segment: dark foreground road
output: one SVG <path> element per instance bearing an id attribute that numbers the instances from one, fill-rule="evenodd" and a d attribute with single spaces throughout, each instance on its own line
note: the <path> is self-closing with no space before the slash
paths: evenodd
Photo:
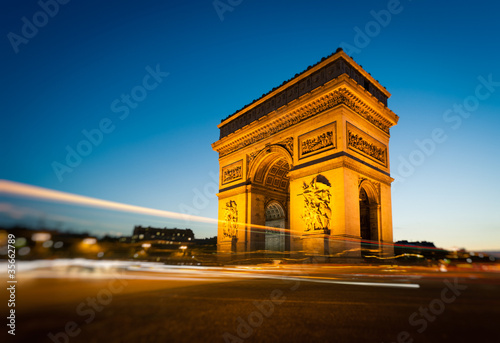
<path id="1" fill-rule="evenodd" d="M 105 273 L 96 278 L 93 272 L 70 274 L 66 271 L 58 276 L 49 271 L 39 271 L 34 275 L 20 279 L 17 290 L 16 337 L 8 336 L 9 341 L 24 342 L 290 342 L 499 342 L 498 322 L 500 318 L 500 286 L 498 274 L 458 272 L 440 273 L 416 273 L 404 269 L 316 268 L 308 270 L 237 270 L 177 271 L 166 273 L 140 270 Z"/>

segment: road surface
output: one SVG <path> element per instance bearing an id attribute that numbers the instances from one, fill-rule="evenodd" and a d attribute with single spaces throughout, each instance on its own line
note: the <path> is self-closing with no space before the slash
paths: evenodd
<path id="1" fill-rule="evenodd" d="M 16 293 L 16 336 L 7 335 L 8 341 L 25 342 L 302 342 L 496 342 L 498 338 L 497 324 L 500 317 L 500 274 L 469 270 L 443 271 L 426 268 L 347 266 L 259 266 L 240 268 L 210 268 L 147 266 L 101 268 L 91 265 L 36 268 L 19 272 Z"/>

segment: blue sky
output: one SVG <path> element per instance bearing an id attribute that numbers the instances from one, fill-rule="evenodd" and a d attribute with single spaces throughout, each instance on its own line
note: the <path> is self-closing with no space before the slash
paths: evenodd
<path id="1" fill-rule="evenodd" d="M 36 1 L 4 0 L 1 4 L 0 85 L 2 122 L 0 140 L 1 151 L 0 178 L 86 196 L 176 212 L 189 211 L 193 214 L 215 218 L 217 214 L 217 199 L 214 193 L 214 177 L 218 170 L 217 155 L 209 145 L 218 139 L 217 125 L 221 119 L 343 46 L 346 51 L 392 93 L 388 106 L 400 116 L 399 124 L 391 130 L 390 151 L 392 174 L 397 180 L 392 186 L 394 239 L 427 240 L 447 248 L 496 249 L 500 247 L 500 188 L 497 180 L 500 112 L 500 67 L 498 62 L 500 39 L 499 5 L 493 1 L 448 3 L 423 0 L 383 1 L 218 1 L 218 6 L 227 10 L 219 14 L 211 1 L 70 1 L 59 5 L 56 13 L 53 1 L 44 1 L 54 16 L 39 14 L 43 7 Z M 157 223 L 158 219 L 115 214 L 103 219 L 95 213 L 95 224 L 67 223 L 63 227 L 129 234 L 134 224 L 169 226 L 179 223 Z M 69 149 L 75 149 L 86 138 L 82 131 L 92 132 L 104 122 L 108 130 L 70 172 L 54 173 L 54 162 L 65 164 Z M 52 216 L 80 217 L 67 208 L 46 205 L 46 221 L 50 224 Z M 19 207 L 40 209 L 41 204 L 17 199 L 2 199 Z M 490 80 L 490 90 L 477 99 L 476 91 L 481 79 Z M 204 227 L 194 232 L 200 237 L 216 235 L 216 227 Z M 149 90 L 141 94 L 139 87 L 152 69 L 158 78 L 148 77 Z M 456 104 L 471 108 L 463 118 L 453 110 Z M 433 149 L 428 143 L 437 128 L 441 134 Z M 133 92 L 139 101 L 126 103 L 125 98 Z M 25 21 L 40 24 L 30 31 Z M 128 106 L 128 115 L 116 108 Z M 374 24 L 377 13 L 382 24 Z M 360 31 L 367 36 L 363 42 Z"/>

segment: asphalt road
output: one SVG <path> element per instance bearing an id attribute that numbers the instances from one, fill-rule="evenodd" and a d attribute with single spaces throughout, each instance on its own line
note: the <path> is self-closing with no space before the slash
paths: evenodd
<path id="1" fill-rule="evenodd" d="M 497 327 L 500 316 L 500 284 L 498 274 L 459 272 L 441 273 L 400 269 L 316 268 L 296 270 L 263 269 L 187 271 L 180 269 L 166 273 L 140 270 L 115 273 L 101 273 L 98 278 L 93 273 L 59 274 L 44 270 L 19 280 L 16 296 L 16 336 L 7 335 L 8 341 L 25 342 L 291 342 L 497 342 L 499 336 Z"/>

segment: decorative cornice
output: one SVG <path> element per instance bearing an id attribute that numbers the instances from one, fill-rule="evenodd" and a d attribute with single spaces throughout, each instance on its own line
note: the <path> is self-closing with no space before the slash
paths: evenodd
<path id="1" fill-rule="evenodd" d="M 290 180 L 316 174 L 322 172 L 344 167 L 353 170 L 359 174 L 371 179 L 390 186 L 394 179 L 387 174 L 385 174 L 379 170 L 373 168 L 369 169 L 361 167 L 362 162 L 352 160 L 352 156 L 347 156 L 343 152 L 335 154 L 333 156 L 339 155 L 340 158 L 328 159 L 320 162 L 320 163 L 329 162 L 323 165 L 319 165 L 314 169 L 306 168 L 302 169 L 300 164 L 297 169 L 291 170 L 290 174 Z"/>
<path id="2" fill-rule="evenodd" d="M 363 102 L 346 88 L 342 87 L 327 94 L 318 99 L 312 101 L 291 112 L 244 136 L 235 141 L 221 147 L 217 149 L 219 153 L 219 158 L 223 157 L 233 152 L 260 141 L 269 137 L 294 125 L 325 111 L 340 105 L 344 105 L 362 117 L 387 134 L 389 134 L 389 130 L 391 123 Z"/>
<path id="3" fill-rule="evenodd" d="M 344 160 L 339 167 L 345 167 L 365 176 L 369 177 L 371 179 L 376 180 L 379 182 L 388 185 L 389 187 L 394 179 L 390 176 L 386 176 L 380 177 L 382 175 L 378 174 L 378 175 L 372 172 L 365 169 L 359 168 L 359 167 L 356 163 L 349 160 Z"/>

